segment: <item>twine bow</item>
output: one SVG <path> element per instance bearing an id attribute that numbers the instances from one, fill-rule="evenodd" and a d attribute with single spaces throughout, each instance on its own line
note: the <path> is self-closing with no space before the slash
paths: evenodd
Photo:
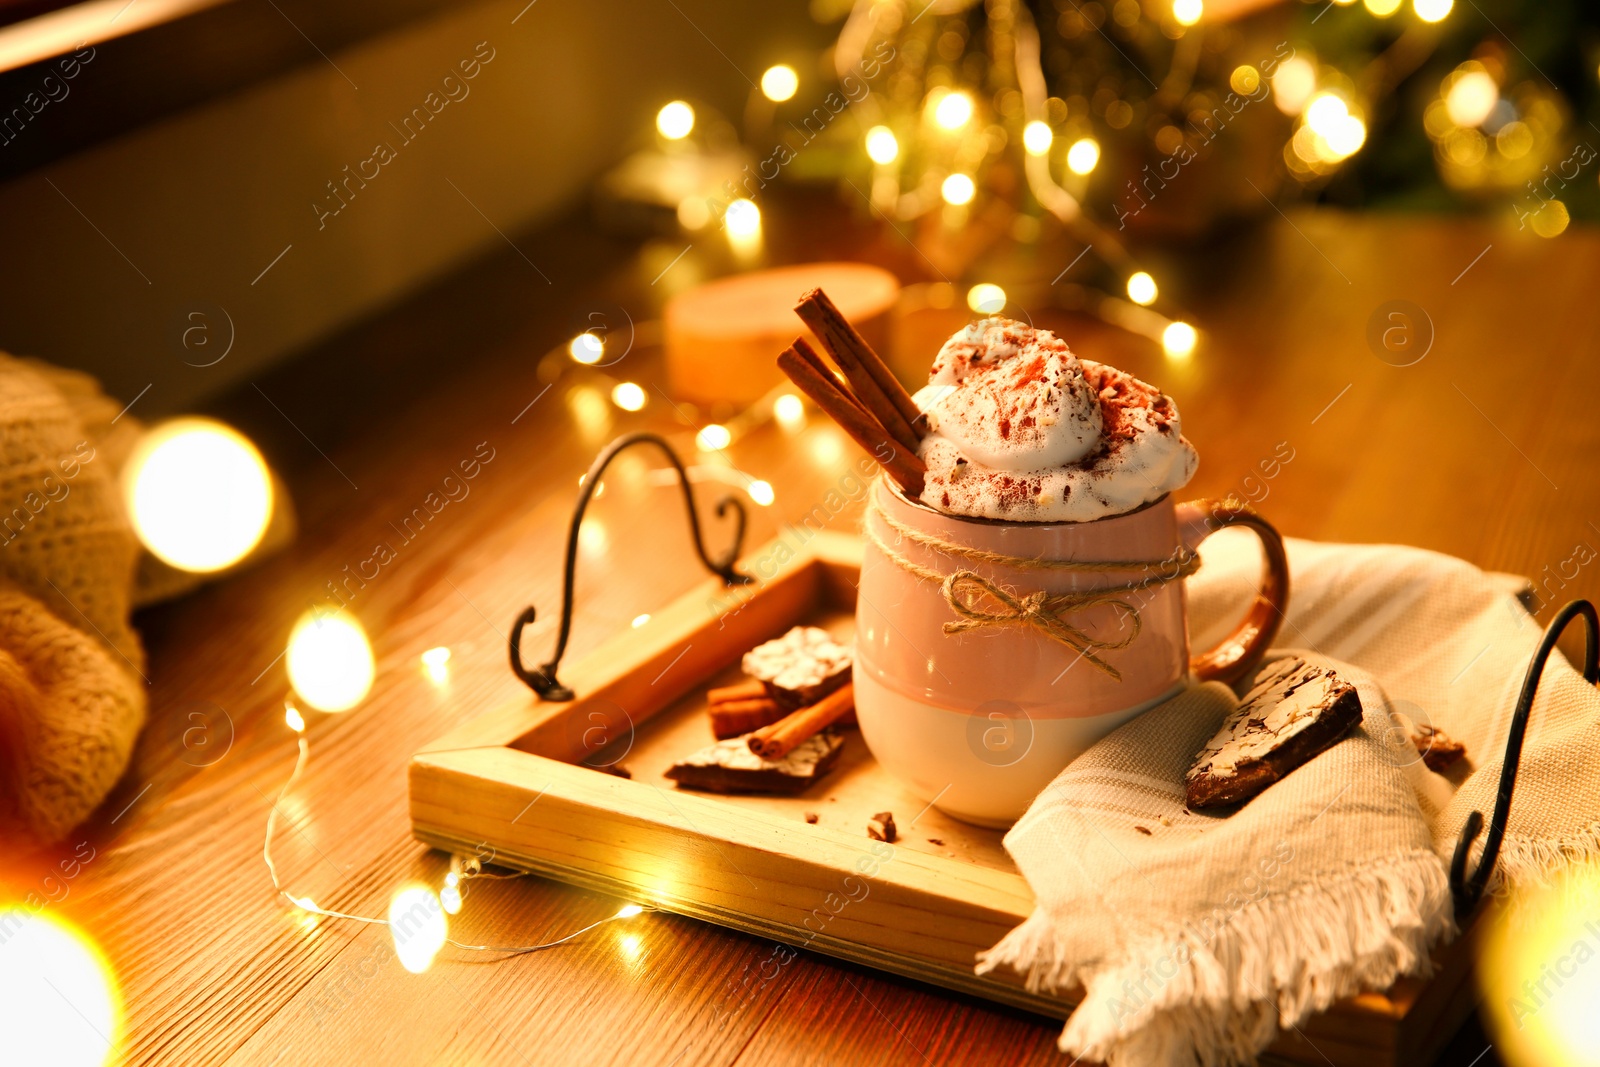
<path id="1" fill-rule="evenodd" d="M 1097 655 L 1099 651 L 1126 648 L 1139 634 L 1143 624 L 1137 608 L 1121 598 L 1122 590 L 1052 595 L 1040 590 L 1018 596 L 972 570 L 960 570 L 949 575 L 942 583 L 941 592 L 952 611 L 962 618 L 943 623 L 943 633 L 954 634 L 989 626 L 1024 625 L 1033 627 L 1051 639 L 1077 650 L 1082 658 L 1118 681 L 1122 678 L 1120 671 Z M 1123 637 L 1113 640 L 1098 638 L 1066 621 L 1064 615 L 1104 604 L 1119 606 L 1123 619 L 1132 621 Z M 987 609 L 982 605 L 985 598 L 999 605 L 998 609 Z"/>
<path id="2" fill-rule="evenodd" d="M 1143 624 L 1138 606 L 1128 599 L 1129 595 L 1177 581 L 1197 571 L 1199 556 L 1181 545 L 1166 559 L 1135 561 L 1079 561 L 1014 557 L 949 542 L 896 521 L 875 506 L 869 509 L 865 530 L 869 539 L 890 561 L 920 579 L 939 582 L 942 596 L 957 619 L 943 623 L 942 631 L 951 635 L 991 626 L 1025 625 L 1050 639 L 1078 651 L 1080 658 L 1120 682 L 1122 673 L 1097 653 L 1127 648 L 1139 635 Z M 1043 591 L 1016 592 L 968 568 L 945 574 L 912 561 L 886 542 L 873 526 L 873 516 L 902 537 L 928 549 L 989 564 L 1022 569 L 1099 573 L 1142 571 L 1144 576 L 1131 582 L 1094 590 L 1054 594 Z M 1115 639 L 1099 637 L 1067 621 L 1067 616 L 1104 604 L 1118 607 L 1123 632 Z"/>

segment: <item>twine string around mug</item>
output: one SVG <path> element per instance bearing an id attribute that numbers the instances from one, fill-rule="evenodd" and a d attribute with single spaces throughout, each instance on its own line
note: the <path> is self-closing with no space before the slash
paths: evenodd
<path id="1" fill-rule="evenodd" d="M 1081 658 L 1119 682 L 1122 673 L 1097 653 L 1125 648 L 1137 638 L 1143 625 L 1138 607 L 1128 599 L 1133 594 L 1185 578 L 1199 569 L 1199 554 L 1181 546 L 1163 560 L 1087 561 L 1018 557 L 953 543 L 901 523 L 873 504 L 863 525 L 868 539 L 895 565 L 920 579 L 936 582 L 949 608 L 959 618 L 943 623 L 943 633 L 954 634 L 990 626 L 1021 625 L 1032 627 L 1050 639 L 1076 650 Z M 895 548 L 874 528 L 873 517 L 902 538 L 930 550 L 975 562 L 1016 569 L 1099 574 L 1143 571 L 1143 577 L 1122 584 L 1091 590 L 1060 593 L 1014 591 L 970 569 L 959 569 L 947 574 L 914 562 Z M 1069 616 L 1104 604 L 1117 606 L 1128 623 L 1123 634 L 1115 639 L 1098 637 L 1066 620 Z"/>

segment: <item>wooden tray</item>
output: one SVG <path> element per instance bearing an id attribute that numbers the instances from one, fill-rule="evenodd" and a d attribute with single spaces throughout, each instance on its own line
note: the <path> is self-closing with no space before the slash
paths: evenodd
<path id="1" fill-rule="evenodd" d="M 561 676 L 578 697 L 563 705 L 525 698 L 474 720 L 423 749 L 410 765 L 410 806 L 415 837 L 429 844 L 463 852 L 493 848 L 495 862 L 1058 1018 L 1068 1015 L 1074 999 L 1029 993 L 1015 976 L 975 976 L 974 957 L 1024 920 L 1033 908 L 1032 893 L 1001 847 L 1002 832 L 961 824 L 909 794 L 880 770 L 854 730 L 834 771 L 803 797 L 725 796 L 680 790 L 662 774 L 676 759 L 711 742 L 703 692 L 738 679 L 741 653 L 801 622 L 822 625 L 841 638 L 853 634 L 855 590 L 862 548 L 855 537 L 821 532 L 797 550 L 791 535 L 749 555 L 740 569 L 772 578 L 730 591 L 714 578 L 661 611 L 642 627 L 619 635 Z M 1428 1063 L 1474 1006 L 1468 936 L 1441 950 L 1432 982 L 1403 981 L 1387 994 L 1353 997 L 1281 1038 L 1264 1061 L 1367 1067 Z M 891 845 L 868 839 L 866 821 L 885 809 L 894 812 L 901 838 Z"/>

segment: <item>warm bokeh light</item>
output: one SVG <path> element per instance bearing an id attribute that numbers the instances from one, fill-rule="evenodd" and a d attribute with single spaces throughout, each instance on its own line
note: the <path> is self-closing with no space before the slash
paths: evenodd
<path id="1" fill-rule="evenodd" d="M 1321 92 L 1312 97 L 1305 108 L 1305 120 L 1315 132 L 1325 137 L 1330 136 L 1349 116 L 1348 106 L 1342 98 L 1332 92 Z"/>
<path id="2" fill-rule="evenodd" d="M 1025 127 L 1023 133 L 1023 141 L 1025 149 L 1028 153 L 1037 156 L 1046 154 L 1052 145 L 1054 137 L 1053 132 L 1047 123 L 1040 121 L 1031 121 Z"/>
<path id="3" fill-rule="evenodd" d="M 305 732 L 306 724 L 302 714 L 294 705 L 285 702 L 285 721 L 291 730 L 297 733 Z"/>
<path id="4" fill-rule="evenodd" d="M 954 130 L 962 128 L 971 120 L 974 111 L 972 98 L 968 93 L 961 91 L 953 91 L 945 94 L 939 98 L 934 108 L 934 120 L 937 125 L 946 130 Z"/>
<path id="5" fill-rule="evenodd" d="M 976 187 L 972 178 L 968 175 L 961 173 L 954 173 L 945 178 L 941 187 L 941 194 L 946 202 L 953 205 L 964 205 L 971 202 L 975 195 Z"/>
<path id="6" fill-rule="evenodd" d="M 874 162 L 881 165 L 889 164 L 897 158 L 899 150 L 898 140 L 890 129 L 884 126 L 875 126 L 869 130 L 866 136 L 865 145 L 868 156 Z"/>
<path id="7" fill-rule="evenodd" d="M 762 480 L 752 480 L 746 487 L 747 493 L 754 502 L 761 506 L 770 506 L 775 500 L 775 492 L 773 487 L 769 482 Z"/>
<path id="8" fill-rule="evenodd" d="M 781 64 L 770 67 L 763 73 L 760 84 L 763 94 L 770 100 L 777 102 L 787 101 L 795 95 L 799 82 L 796 71 L 790 66 Z"/>
<path id="9" fill-rule="evenodd" d="M 1280 64 L 1272 76 L 1272 82 L 1275 104 L 1284 114 L 1297 115 L 1316 88 L 1316 71 L 1312 63 L 1300 56 L 1292 56 Z"/>
<path id="10" fill-rule="evenodd" d="M 602 337 L 591 332 L 584 332 L 577 335 L 569 342 L 568 349 L 570 357 L 579 364 L 591 365 L 596 363 L 602 358 L 604 350 L 604 341 Z"/>
<path id="11" fill-rule="evenodd" d="M 1260 85 L 1261 76 L 1258 70 L 1253 66 L 1246 64 L 1237 67 L 1232 71 L 1229 81 L 1230 87 L 1239 94 L 1248 96 L 1256 92 Z"/>
<path id="12" fill-rule="evenodd" d="M 301 617 L 291 632 L 286 657 L 288 675 L 295 692 L 307 705 L 324 712 L 340 712 L 348 710 L 364 699 L 370 690 L 375 676 L 373 653 L 364 630 L 357 619 L 345 611 L 324 611 L 312 610 Z"/>
<path id="13" fill-rule="evenodd" d="M 804 403 L 798 395 L 791 393 L 785 393 L 778 396 L 773 402 L 773 415 L 780 425 L 787 429 L 794 429 L 803 424 L 806 416 Z"/>
<path id="14" fill-rule="evenodd" d="M 661 108 L 656 117 L 656 126 L 659 133 L 670 141 L 685 138 L 693 129 L 695 122 L 695 114 L 693 109 L 686 101 L 674 100 Z"/>
<path id="15" fill-rule="evenodd" d="M 640 914 L 644 911 L 643 907 L 637 904 L 629 903 L 620 908 L 615 917 L 619 919 L 625 919 L 634 917 Z"/>
<path id="16" fill-rule="evenodd" d="M 270 521 L 274 500 L 272 480 L 262 455 L 248 439 L 224 424 L 209 419 L 181 418 L 156 427 L 137 443 L 123 470 L 123 492 L 138 538 L 151 553 L 173 567 L 192 572 L 215 572 L 240 561 L 258 545 Z"/>
<path id="17" fill-rule="evenodd" d="M 407 971 L 417 974 L 425 972 L 446 942 L 448 935 L 448 922 L 444 908 L 431 888 L 413 884 L 400 889 L 392 898 L 388 913 L 391 936 L 397 956 Z"/>
<path id="18" fill-rule="evenodd" d="M 1570 214 L 1565 204 L 1558 200 L 1552 200 L 1545 203 L 1530 219 L 1531 227 L 1538 236 L 1549 238 L 1557 236 L 1566 230 L 1570 222 Z"/>
<path id="19" fill-rule="evenodd" d="M 1069 149 L 1067 156 L 1067 167 L 1075 174 L 1086 175 L 1093 171 L 1097 165 L 1100 157 L 1100 148 L 1097 141 L 1091 137 L 1084 137 L 1074 142 Z"/>
<path id="20" fill-rule="evenodd" d="M 580 334 L 566 343 L 566 353 L 580 363 L 598 363 L 605 352 L 605 338 L 596 333 L 589 333 Z"/>
<path id="21" fill-rule="evenodd" d="M 1492 76 L 1476 64 L 1464 64 L 1455 75 L 1445 95 L 1446 110 L 1452 122 L 1461 127 L 1476 127 L 1492 114 L 1499 100 L 1499 90 Z"/>
<path id="22" fill-rule="evenodd" d="M 728 205 L 724 218 L 726 229 L 731 237 L 749 237 L 760 233 L 761 227 L 761 212 L 752 200 L 741 198 L 735 200 Z"/>
<path id="23" fill-rule="evenodd" d="M 713 216 L 709 203 L 701 196 L 688 196 L 679 201 L 676 211 L 678 222 L 685 230 L 698 231 L 705 228 L 712 220 Z"/>
<path id="24" fill-rule="evenodd" d="M 635 382 L 625 381 L 616 385 L 612 390 L 611 397 L 614 404 L 623 409 L 631 412 L 640 410 L 646 405 L 647 397 L 644 389 Z"/>
<path id="25" fill-rule="evenodd" d="M 1453 7 L 1453 0 L 1414 0 L 1413 4 L 1416 15 L 1424 22 L 1435 23 L 1443 20 L 1449 14 Z"/>
<path id="26" fill-rule="evenodd" d="M 1155 300 L 1158 292 L 1157 286 L 1152 276 L 1148 272 L 1140 271 L 1131 275 L 1127 280 L 1126 287 L 1127 294 L 1130 300 L 1139 305 L 1149 305 Z"/>
<path id="27" fill-rule="evenodd" d="M 1487 928 L 1476 970 L 1483 996 L 1480 1010 L 1497 1050 L 1507 1067 L 1600 1067 L 1600 924 L 1600 866 L 1591 861 L 1556 874 L 1546 886 L 1518 889 L 1508 902 L 1499 904 L 1481 926 Z"/>
<path id="28" fill-rule="evenodd" d="M 726 427 L 720 424 L 709 424 L 700 430 L 696 436 L 696 444 L 698 449 L 702 451 L 718 451 L 727 447 L 731 442 L 731 433 Z"/>
<path id="29" fill-rule="evenodd" d="M 995 284 L 986 282 L 975 285 L 968 290 L 967 302 L 970 309 L 981 314 L 996 315 L 1005 307 L 1007 296 L 1003 288 Z"/>
<path id="30" fill-rule="evenodd" d="M 6 1063 L 47 1064 L 53 1067 L 93 1067 L 120 1059 L 122 1007 L 114 972 L 103 954 L 87 936 L 60 917 L 15 905 L 0 907 L 0 1036 Z"/>
<path id="31" fill-rule="evenodd" d="M 1184 26 L 1193 26 L 1199 21 L 1203 13 L 1203 5 L 1202 0 L 1173 0 L 1172 9 L 1174 20 Z"/>
<path id="32" fill-rule="evenodd" d="M 643 613 L 634 617 L 631 623 L 631 628 L 640 628 L 649 622 L 652 616 L 648 613 Z"/>
<path id="33" fill-rule="evenodd" d="M 421 663 L 424 670 L 435 684 L 443 684 L 449 680 L 448 664 L 451 658 L 451 650 L 444 646 L 438 646 L 424 651 L 420 657 Z"/>
<path id="34" fill-rule="evenodd" d="M 1198 335 L 1194 327 L 1182 321 L 1174 321 L 1163 330 L 1162 341 L 1164 353 L 1169 359 L 1182 360 L 1191 355 L 1197 343 Z"/>
<path id="35" fill-rule="evenodd" d="M 1402 0 L 1363 0 L 1365 6 L 1370 13 L 1379 18 L 1386 18 L 1391 16 L 1399 10 Z"/>

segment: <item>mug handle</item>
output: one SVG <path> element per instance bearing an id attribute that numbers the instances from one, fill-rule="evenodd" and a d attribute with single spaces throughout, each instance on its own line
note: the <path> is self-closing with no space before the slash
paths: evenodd
<path id="1" fill-rule="evenodd" d="M 1189 669 L 1202 681 L 1217 680 L 1231 686 L 1256 668 L 1280 629 L 1289 599 L 1289 569 L 1282 537 L 1272 524 L 1250 506 L 1233 500 L 1200 499 L 1175 505 L 1181 542 L 1192 551 L 1214 531 L 1231 526 L 1245 526 L 1254 532 L 1263 544 L 1264 562 L 1260 590 L 1244 619 L 1222 643 L 1207 652 L 1191 656 Z"/>

